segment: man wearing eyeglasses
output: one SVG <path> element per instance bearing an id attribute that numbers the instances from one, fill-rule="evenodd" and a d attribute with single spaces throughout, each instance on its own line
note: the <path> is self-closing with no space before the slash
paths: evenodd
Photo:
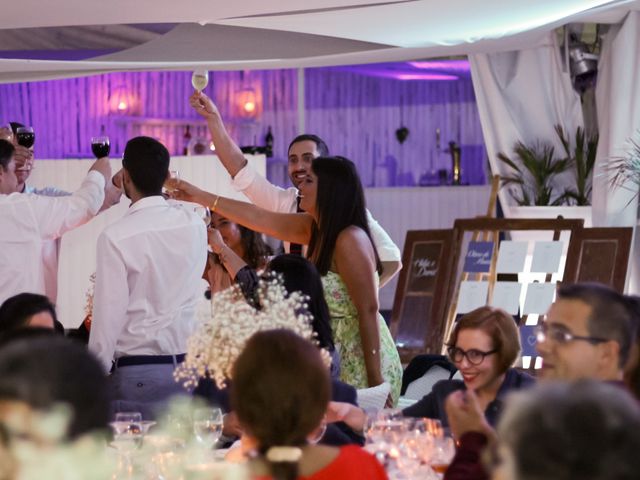
<path id="1" fill-rule="evenodd" d="M 626 297 L 601 284 L 574 284 L 561 287 L 557 292 L 557 298 L 537 331 L 537 349 L 543 360 L 541 377 L 546 380 L 574 381 L 581 379 L 589 379 L 613 382 L 621 382 L 623 378 L 623 370 L 628 358 L 637 327 Z"/>

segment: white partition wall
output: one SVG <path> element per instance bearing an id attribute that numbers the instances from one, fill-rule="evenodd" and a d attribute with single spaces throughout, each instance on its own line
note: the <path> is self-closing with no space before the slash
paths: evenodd
<path id="1" fill-rule="evenodd" d="M 97 237 L 106 226 L 121 217 L 130 205 L 129 200 L 124 196 L 119 204 L 100 214 L 86 224 L 66 234 L 62 239 L 59 263 L 57 308 L 60 321 L 68 328 L 78 327 L 85 315 L 86 293 L 90 286 L 90 277 L 95 271 L 96 261 L 95 252 Z M 181 178 L 193 183 L 206 190 L 246 201 L 246 197 L 238 193 L 231 187 L 229 175 L 215 156 L 172 157 L 170 169 L 179 171 Z M 36 187 L 53 186 L 66 190 L 72 191 L 78 188 L 92 162 L 88 160 L 37 160 L 28 184 Z M 265 156 L 246 156 L 261 174 L 265 174 L 266 167 Z M 121 161 L 115 159 L 111 161 L 114 174 L 121 166 Z"/>

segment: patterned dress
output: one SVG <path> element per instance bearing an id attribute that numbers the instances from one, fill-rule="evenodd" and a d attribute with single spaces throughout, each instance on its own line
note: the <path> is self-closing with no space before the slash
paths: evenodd
<path id="1" fill-rule="evenodd" d="M 325 298 L 329 308 L 335 344 L 341 359 L 341 369 L 340 380 L 359 389 L 368 387 L 366 370 L 360 335 L 357 311 L 349 295 L 345 284 L 337 273 L 329 271 L 326 276 L 322 277 Z M 378 319 L 379 333 L 381 344 L 380 348 L 382 376 L 391 386 L 391 391 L 395 405 L 400 394 L 403 370 L 398 352 L 389 330 L 382 315 L 378 312 Z"/>

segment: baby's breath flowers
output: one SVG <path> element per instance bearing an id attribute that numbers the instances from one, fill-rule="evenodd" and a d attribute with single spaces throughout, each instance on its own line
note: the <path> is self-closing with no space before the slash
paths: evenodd
<path id="1" fill-rule="evenodd" d="M 311 325 L 313 319 L 307 310 L 307 297 L 298 292 L 287 293 L 280 277 L 275 275 L 260 281 L 257 293 L 259 309 L 254 308 L 246 300 L 241 290 L 237 285 L 212 296 L 212 314 L 200 319 L 196 330 L 187 341 L 187 352 L 185 361 L 176 368 L 174 375 L 177 381 L 182 381 L 186 388 L 194 388 L 201 377 L 210 376 L 221 389 L 227 379 L 231 378 L 232 367 L 248 339 L 256 332 L 273 329 L 287 329 L 316 344 L 318 343 Z M 330 360 L 329 353 L 323 350 L 323 357 L 329 366 Z"/>

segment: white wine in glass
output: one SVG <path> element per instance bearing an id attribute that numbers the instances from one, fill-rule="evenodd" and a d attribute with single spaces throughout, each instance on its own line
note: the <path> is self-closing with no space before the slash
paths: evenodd
<path id="1" fill-rule="evenodd" d="M 209 76 L 208 71 L 204 70 L 197 70 L 192 73 L 191 82 L 194 89 L 200 92 L 208 85 Z"/>

